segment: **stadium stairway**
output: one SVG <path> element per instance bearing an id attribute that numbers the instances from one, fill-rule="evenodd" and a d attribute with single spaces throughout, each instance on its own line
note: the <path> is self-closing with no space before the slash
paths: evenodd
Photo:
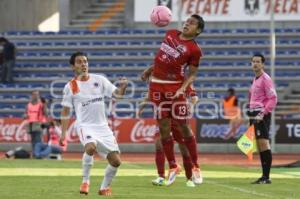
<path id="1" fill-rule="evenodd" d="M 71 20 L 69 26 L 65 27 L 67 29 L 90 29 L 95 30 L 103 28 L 119 28 L 123 27 L 124 23 L 124 14 L 126 2 L 126 0 L 94 0 L 96 1 L 92 2 L 90 6 L 85 9 Z"/>

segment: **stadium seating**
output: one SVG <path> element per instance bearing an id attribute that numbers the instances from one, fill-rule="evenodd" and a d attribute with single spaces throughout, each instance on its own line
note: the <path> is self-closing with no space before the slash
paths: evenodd
<path id="1" fill-rule="evenodd" d="M 155 52 L 159 47 L 165 30 L 159 29 L 152 30 L 142 29 L 117 29 L 113 30 L 99 30 L 95 32 L 84 30 L 63 30 L 59 32 L 13 31 L 3 33 L 3 35 L 13 41 L 17 47 L 17 61 L 14 78 L 16 82 L 12 84 L 0 84 L 1 91 L 0 102 L 0 116 L 21 116 L 25 105 L 33 89 L 40 89 L 43 96 L 51 97 L 49 89 L 53 80 L 65 81 L 53 84 L 55 92 L 60 93 L 65 83 L 73 77 L 68 61 L 70 54 L 80 49 L 87 53 L 90 59 L 89 63 L 91 72 L 105 74 L 110 80 L 115 81 L 121 76 L 127 76 L 136 86 L 134 96 L 127 100 L 134 102 L 143 97 L 143 93 L 147 91 L 147 83 L 141 82 L 139 76 L 144 69 L 152 64 Z M 207 29 L 197 40 L 203 49 L 204 57 L 200 64 L 199 71 L 195 85 L 201 98 L 207 98 L 219 100 L 223 97 L 228 88 L 236 88 L 238 95 L 241 99 L 246 99 L 248 91 L 253 75 L 249 61 L 251 56 L 256 52 L 262 52 L 268 57 L 270 53 L 269 48 L 270 43 L 268 37 L 269 29 Z M 298 36 L 300 32 L 300 28 L 288 28 L 284 29 L 275 29 L 278 36 L 276 41 L 277 45 L 276 54 L 276 85 L 279 93 L 288 87 L 290 81 L 300 82 L 299 61 L 300 52 L 299 48 L 300 40 Z M 15 100 L 16 104 L 11 104 L 8 100 Z M 266 64 L 268 73 L 269 59 Z"/>

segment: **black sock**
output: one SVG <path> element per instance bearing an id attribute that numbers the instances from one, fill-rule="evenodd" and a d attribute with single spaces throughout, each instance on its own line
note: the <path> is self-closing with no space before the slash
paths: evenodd
<path id="1" fill-rule="evenodd" d="M 263 176 L 267 178 L 268 180 L 269 178 L 269 177 L 272 161 L 272 155 L 271 150 L 265 150 L 267 151 L 260 152 L 261 165 L 262 165 Z"/>

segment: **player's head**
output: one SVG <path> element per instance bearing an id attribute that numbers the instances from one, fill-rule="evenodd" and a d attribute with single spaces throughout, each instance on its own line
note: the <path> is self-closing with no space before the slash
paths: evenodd
<path id="1" fill-rule="evenodd" d="M 88 59 L 86 54 L 82 52 L 76 52 L 71 55 L 69 62 L 73 70 L 77 76 L 82 75 L 87 75 L 88 73 Z"/>
<path id="2" fill-rule="evenodd" d="M 252 68 L 255 73 L 257 72 L 261 72 L 259 71 L 263 70 L 265 61 L 265 57 L 260 53 L 257 53 L 253 55 L 251 61 Z"/>
<path id="3" fill-rule="evenodd" d="M 39 91 L 37 90 L 33 90 L 31 94 L 31 99 L 32 101 L 36 101 L 40 99 Z"/>
<path id="4" fill-rule="evenodd" d="M 193 14 L 186 20 L 183 26 L 183 34 L 188 37 L 195 37 L 199 35 L 204 29 L 205 23 L 202 17 L 196 14 Z"/>
<path id="5" fill-rule="evenodd" d="M 227 90 L 228 96 L 232 96 L 235 95 L 235 90 L 232 88 L 230 88 Z"/>
<path id="6" fill-rule="evenodd" d="M 2 45 L 8 42 L 8 40 L 6 38 L 2 37 L 0 37 L 0 45 Z"/>

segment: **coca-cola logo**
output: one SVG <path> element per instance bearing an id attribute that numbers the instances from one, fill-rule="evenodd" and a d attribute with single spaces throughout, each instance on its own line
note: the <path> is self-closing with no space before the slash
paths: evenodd
<path id="1" fill-rule="evenodd" d="M 156 131 L 157 133 L 157 126 L 154 124 L 147 125 L 145 124 L 145 120 L 139 120 L 139 121 L 135 123 L 134 127 L 132 129 L 130 136 L 131 141 L 134 142 L 138 142 L 136 143 L 143 142 L 154 142 Z"/>
<path id="2" fill-rule="evenodd" d="M 11 122 L 5 120 L 7 119 L 0 119 L 0 142 L 29 142 L 30 140 L 30 136 L 27 132 L 28 122 L 27 120 L 15 119 Z M 67 138 L 67 142 L 72 143 L 77 143 L 79 142 L 79 138 L 76 132 L 74 125 L 74 121 L 69 127 L 66 134 Z"/>
<path id="3" fill-rule="evenodd" d="M 27 126 L 28 122 L 25 120 L 21 121 L 21 123 L 10 123 L 12 124 L 5 123 L 5 121 L 4 119 L 0 119 L 0 141 L 11 141 L 22 142 L 26 142 L 30 140 L 30 138 L 28 134 L 27 133 Z"/>

